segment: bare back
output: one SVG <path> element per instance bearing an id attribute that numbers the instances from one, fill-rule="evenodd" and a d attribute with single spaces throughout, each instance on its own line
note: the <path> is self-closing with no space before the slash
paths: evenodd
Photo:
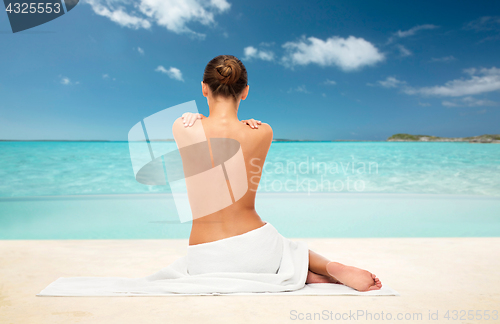
<path id="1" fill-rule="evenodd" d="M 272 141 L 272 130 L 270 126 L 264 123 L 257 129 L 253 129 L 236 120 L 226 121 L 216 120 L 209 117 L 202 120 L 200 125 L 207 140 L 224 138 L 236 140 L 241 146 L 246 172 L 247 189 L 241 198 L 234 201 L 229 206 L 208 215 L 193 220 L 189 244 L 192 245 L 215 241 L 232 236 L 239 235 L 260 227 L 266 224 L 260 218 L 255 209 L 255 197 L 265 160 Z M 192 127 L 184 127 L 181 118 L 174 123 L 173 131 L 176 142 L 179 147 L 198 141 L 200 136 L 200 128 L 196 129 Z M 181 150 L 181 156 L 185 166 L 185 158 Z M 213 166 L 213 153 L 209 146 Z M 190 198 L 191 209 L 195 203 Z M 188 195 L 193 189 L 188 186 Z"/>

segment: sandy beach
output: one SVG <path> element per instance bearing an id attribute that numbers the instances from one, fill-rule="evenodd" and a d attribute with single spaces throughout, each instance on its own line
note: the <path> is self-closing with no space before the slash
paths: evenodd
<path id="1" fill-rule="evenodd" d="M 374 273 L 386 284 L 399 292 L 402 296 L 235 296 L 151 297 L 35 297 L 37 293 L 59 277 L 92 276 L 141 277 L 154 273 L 185 254 L 188 240 L 0 240 L 0 318 L 2 323 L 231 323 L 271 323 L 310 322 L 316 312 L 316 322 L 338 322 L 341 315 L 345 322 L 405 322 L 494 323 L 500 320 L 467 319 L 467 314 L 500 311 L 500 279 L 497 275 L 500 267 L 500 238 L 382 238 L 304 239 L 312 249 L 336 261 L 366 269 Z M 444 318 L 448 310 L 450 319 Z M 393 321 L 387 320 L 389 312 Z"/>

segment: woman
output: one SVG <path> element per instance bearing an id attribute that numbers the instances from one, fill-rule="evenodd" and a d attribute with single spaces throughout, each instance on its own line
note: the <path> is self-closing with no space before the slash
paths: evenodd
<path id="1" fill-rule="evenodd" d="M 210 113 L 207 119 L 197 114 L 186 114 L 174 122 L 173 131 L 180 157 L 171 159 L 165 154 L 165 163 L 171 167 L 167 173 L 168 178 L 185 179 L 192 220 L 192 227 L 187 254 L 154 274 L 141 278 L 105 277 L 59 277 L 36 296 L 149 296 L 236 293 L 275 293 L 299 291 L 308 283 L 330 283 L 343 284 L 359 291 L 379 290 L 382 286 L 381 281 L 368 271 L 330 261 L 310 250 L 305 242 L 287 240 L 269 223 L 262 221 L 255 209 L 255 197 L 265 159 L 272 141 L 272 130 L 269 125 L 252 120 L 240 122 L 236 116 L 240 101 L 246 99 L 249 90 L 246 69 L 235 56 L 223 55 L 212 59 L 206 67 L 202 84 L 202 91 L 208 102 Z"/>
<path id="2" fill-rule="evenodd" d="M 237 115 L 240 102 L 248 97 L 247 71 L 241 61 L 232 55 L 221 55 L 212 59 L 206 66 L 201 84 L 203 94 L 207 99 L 210 113 L 208 117 L 197 114 L 186 113 L 174 123 L 173 130 L 176 141 L 184 146 L 193 138 L 193 125 L 200 123 L 207 139 L 222 138 L 236 140 L 241 147 L 246 167 L 246 179 L 248 188 L 242 197 L 233 200 L 230 205 L 210 214 L 193 219 L 188 251 L 188 258 L 194 259 L 203 253 L 201 249 L 211 244 L 229 239 L 242 238 L 247 234 L 271 228 L 271 236 L 276 229 L 261 219 L 255 209 L 256 193 L 265 159 L 271 144 L 273 136 L 272 128 L 268 124 L 253 120 L 240 121 Z M 380 280 L 368 271 L 331 261 L 308 249 L 308 271 L 306 283 L 340 283 L 360 291 L 379 290 L 382 286 Z M 212 264 L 201 265 L 202 269 L 192 266 L 188 271 L 195 273 L 225 271 L 217 266 L 217 262 L 226 263 L 216 259 L 218 253 L 214 253 Z M 251 248 L 263 248 L 262 259 L 267 257 L 266 247 L 259 242 L 247 241 Z M 260 262 L 260 260 L 248 260 L 247 271 L 253 271 L 252 265 Z M 235 254 L 231 257 L 238 258 L 236 254 L 241 252 L 241 247 L 235 246 L 231 252 Z M 190 198 L 191 208 L 195 204 L 206 204 L 207 202 L 194 201 Z M 275 272 L 276 265 L 269 267 L 268 272 Z M 273 262 L 269 255 L 266 265 Z M 185 167 L 187 156 L 182 156 Z M 229 188 L 235 184 L 228 181 Z M 214 162 L 212 148 L 212 166 Z M 192 190 L 188 184 L 188 193 Z M 197 118 L 201 121 L 196 123 Z"/>

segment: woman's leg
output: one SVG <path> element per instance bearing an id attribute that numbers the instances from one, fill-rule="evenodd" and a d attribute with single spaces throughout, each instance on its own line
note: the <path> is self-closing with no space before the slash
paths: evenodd
<path id="1" fill-rule="evenodd" d="M 331 275 L 327 272 L 326 267 L 330 260 L 318 254 L 311 250 L 309 250 L 309 270 L 317 274 L 319 274 L 327 277 L 331 277 Z"/>
<path id="2" fill-rule="evenodd" d="M 326 279 L 333 283 L 342 283 L 354 289 L 361 291 L 375 290 L 380 289 L 382 285 L 379 279 L 368 271 L 331 261 L 309 249 L 309 274 L 306 283 L 318 283 L 327 282 Z"/>

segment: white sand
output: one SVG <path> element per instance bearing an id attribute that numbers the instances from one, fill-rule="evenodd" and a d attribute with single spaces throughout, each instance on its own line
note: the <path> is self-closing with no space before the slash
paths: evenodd
<path id="1" fill-rule="evenodd" d="M 335 296 L 204 296 L 182 297 L 35 297 L 37 293 L 58 277 L 101 276 L 142 277 L 153 273 L 185 254 L 188 240 L 100 240 L 0 241 L 0 323 L 215 323 L 273 323 L 314 322 L 306 319 L 307 313 L 336 314 L 370 312 L 374 316 L 391 313 L 393 320 L 366 320 L 366 316 L 359 316 L 354 320 L 343 322 L 367 323 L 371 322 L 468 323 L 500 323 L 500 317 L 496 320 L 468 320 L 465 314 L 465 320 L 448 320 L 443 318 L 447 310 L 480 311 L 495 310 L 500 314 L 500 238 L 378 238 L 374 239 L 298 239 L 306 241 L 311 249 L 333 260 L 367 269 L 402 295 L 398 297 Z M 415 313 L 422 313 L 421 320 L 394 321 L 400 312 L 402 316 L 411 316 Z M 429 312 L 438 312 L 439 321 L 428 320 Z M 340 322 L 324 318 L 315 322 Z M 304 315 L 304 320 L 292 319 L 300 314 Z"/>

